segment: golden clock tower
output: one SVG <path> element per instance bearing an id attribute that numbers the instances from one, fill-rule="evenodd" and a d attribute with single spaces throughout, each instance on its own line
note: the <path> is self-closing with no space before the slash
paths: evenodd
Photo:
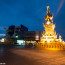
<path id="1" fill-rule="evenodd" d="M 45 18 L 45 24 L 43 25 L 45 29 L 44 34 L 43 33 L 41 38 L 43 38 L 40 40 L 44 40 L 44 42 L 47 41 L 47 42 L 54 41 L 57 37 L 55 29 L 54 31 L 55 27 L 55 24 L 53 24 L 53 16 L 54 15 L 50 14 L 49 8 L 50 9 L 49 5 L 47 5 L 47 16 Z M 46 39 L 47 40 L 45 40 L 45 39 Z"/>
<path id="2" fill-rule="evenodd" d="M 49 8 L 50 9 L 49 5 L 47 5 L 47 15 L 45 17 L 45 24 L 43 24 L 45 30 L 43 31 L 42 36 L 40 39 L 41 40 L 37 43 L 39 44 L 36 44 L 37 47 L 45 49 L 49 49 L 53 50 L 51 49 L 58 50 L 64 50 L 65 48 L 65 42 L 62 40 L 60 34 L 58 39 L 57 36 L 55 29 L 54 31 L 55 27 L 55 24 L 53 24 L 53 16 L 54 15 L 50 14 Z"/>

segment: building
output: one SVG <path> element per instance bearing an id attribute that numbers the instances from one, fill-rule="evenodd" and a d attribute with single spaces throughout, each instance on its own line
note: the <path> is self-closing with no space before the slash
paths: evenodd
<path id="1" fill-rule="evenodd" d="M 6 34 L 6 41 L 8 42 L 12 42 L 16 43 L 16 44 L 20 42 L 20 46 L 22 42 L 29 43 L 35 43 L 39 41 L 41 36 L 42 31 L 28 31 L 28 28 L 24 27 L 26 26 L 21 25 L 17 27 L 13 25 L 9 26 L 9 27 Z"/>
<path id="2" fill-rule="evenodd" d="M 15 29 L 13 37 L 16 38 L 20 39 L 24 39 L 25 35 L 26 37 L 26 33 L 28 30 L 28 28 L 24 27 L 26 26 L 21 25 L 19 27 L 15 27 Z"/>
<path id="3" fill-rule="evenodd" d="M 45 24 L 43 24 L 43 25 L 45 29 L 45 32 L 44 30 L 40 39 L 40 42 L 39 42 L 35 45 L 39 48 L 45 49 L 58 50 L 64 50 L 65 48 L 65 44 L 64 46 L 65 43 L 61 38 L 60 34 L 58 39 L 55 29 L 54 31 L 55 27 L 55 24 L 53 24 L 53 16 L 54 15 L 50 14 L 49 8 L 50 10 L 49 5 L 47 5 L 47 16 L 45 18 Z"/>
<path id="4" fill-rule="evenodd" d="M 20 42 L 25 39 L 24 38 L 26 35 L 27 30 L 28 32 L 28 28 L 24 26 L 21 24 L 21 25 L 17 27 L 13 25 L 9 26 L 9 27 L 6 34 L 6 41 L 8 42 L 12 42 L 17 43 L 17 39 L 19 43 L 20 40 Z"/>
<path id="5" fill-rule="evenodd" d="M 41 36 L 42 31 L 27 31 L 26 34 L 25 39 L 27 44 L 28 43 L 34 43 L 39 41 Z"/>

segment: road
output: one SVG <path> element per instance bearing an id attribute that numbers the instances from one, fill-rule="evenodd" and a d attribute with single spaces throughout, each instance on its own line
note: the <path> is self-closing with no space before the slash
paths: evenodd
<path id="1" fill-rule="evenodd" d="M 15 47 L 17 48 L 10 47 L 0 46 L 0 65 L 65 65 L 65 51 L 59 51 L 55 50 L 57 51 L 51 50 L 53 51 L 47 50 L 40 50 L 32 48 L 19 48 Z"/>

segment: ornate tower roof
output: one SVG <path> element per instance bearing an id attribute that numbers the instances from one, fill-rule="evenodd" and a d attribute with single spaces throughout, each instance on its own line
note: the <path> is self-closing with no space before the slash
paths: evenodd
<path id="1" fill-rule="evenodd" d="M 50 9 L 49 5 L 48 4 L 47 7 L 47 15 L 45 17 L 46 22 L 48 20 L 50 20 L 51 21 L 53 17 L 52 13 L 51 15 L 50 12 L 49 8 Z"/>

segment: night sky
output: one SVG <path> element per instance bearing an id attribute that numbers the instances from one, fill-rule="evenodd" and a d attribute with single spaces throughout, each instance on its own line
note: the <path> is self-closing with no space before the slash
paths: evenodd
<path id="1" fill-rule="evenodd" d="M 7 28 L 11 25 L 20 26 L 18 25 L 22 24 L 27 27 L 28 27 L 29 31 L 43 31 L 44 30 L 43 25 L 44 22 L 45 24 L 44 16 L 45 18 L 47 10 L 46 7 L 48 3 L 50 6 L 50 14 L 51 12 L 54 16 L 54 20 L 53 18 L 54 25 L 56 22 L 56 27 L 55 29 L 59 35 L 60 33 L 64 38 L 65 34 L 65 0 L 0 0 L 0 30 L 3 34 L 3 31 L 6 31 L 2 28 L 5 27 Z"/>

